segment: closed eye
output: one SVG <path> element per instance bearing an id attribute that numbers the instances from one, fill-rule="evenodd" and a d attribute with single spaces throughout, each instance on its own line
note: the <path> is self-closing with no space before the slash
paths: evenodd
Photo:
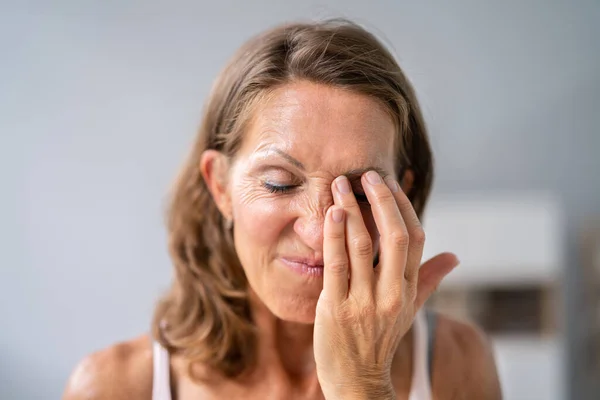
<path id="1" fill-rule="evenodd" d="M 263 187 L 271 193 L 276 193 L 285 194 L 289 193 L 297 187 L 297 185 L 278 185 L 267 182 L 263 182 Z M 361 204 L 370 205 L 369 201 L 366 194 L 358 192 L 354 192 L 355 197 L 357 201 L 357 203 Z"/>
<path id="2" fill-rule="evenodd" d="M 296 186 L 294 185 L 277 185 L 266 182 L 263 182 L 263 186 L 271 193 L 281 193 L 283 194 L 288 193 L 293 190 Z"/>

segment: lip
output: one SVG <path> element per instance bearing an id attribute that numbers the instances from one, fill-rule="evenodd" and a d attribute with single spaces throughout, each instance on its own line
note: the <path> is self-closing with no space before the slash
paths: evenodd
<path id="1" fill-rule="evenodd" d="M 300 275 L 315 277 L 322 277 L 323 275 L 324 266 L 323 261 L 319 259 L 315 259 L 296 257 L 281 257 L 280 260 L 284 265 Z"/>

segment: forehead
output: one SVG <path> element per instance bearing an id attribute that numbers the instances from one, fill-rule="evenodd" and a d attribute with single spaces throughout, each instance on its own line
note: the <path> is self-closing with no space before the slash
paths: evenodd
<path id="1" fill-rule="evenodd" d="M 307 82 L 299 82 L 282 86 L 270 94 L 257 108 L 245 137 L 242 153 L 249 157 L 274 153 L 269 150 L 276 149 L 287 153 L 301 162 L 307 170 L 320 170 L 334 174 L 350 169 L 374 166 L 393 171 L 394 163 L 394 138 L 396 130 L 391 118 L 382 104 L 368 96 L 329 86 Z"/>

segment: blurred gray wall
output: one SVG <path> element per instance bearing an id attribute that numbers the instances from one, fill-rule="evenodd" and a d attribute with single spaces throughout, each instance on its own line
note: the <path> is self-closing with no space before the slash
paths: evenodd
<path id="1" fill-rule="evenodd" d="M 214 77 L 230 55 L 248 36 L 276 23 L 304 17 L 347 16 L 364 24 L 391 44 L 418 91 L 430 128 L 437 161 L 436 194 L 461 191 L 539 189 L 556 193 L 563 203 L 568 217 L 567 306 L 577 311 L 578 260 L 573 243 L 578 224 L 591 212 L 600 212 L 600 23 L 600 7 L 598 1 L 428 1 L 424 2 L 337 0 L 327 2 L 249 1 L 42 1 L 0 2 L 0 399 L 58 399 L 70 370 L 81 357 L 93 350 L 146 331 L 157 294 L 166 288 L 171 274 L 162 221 L 163 198 L 198 125 L 202 105 Z M 585 399 L 593 384 L 577 377 L 578 341 L 586 327 L 568 312 L 570 398 Z"/>

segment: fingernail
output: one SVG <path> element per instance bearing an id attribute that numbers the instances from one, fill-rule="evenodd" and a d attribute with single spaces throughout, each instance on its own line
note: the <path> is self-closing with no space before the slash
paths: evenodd
<path id="1" fill-rule="evenodd" d="M 342 222 L 344 214 L 344 212 L 342 208 L 337 208 L 332 211 L 332 218 L 334 222 L 338 223 Z"/>
<path id="2" fill-rule="evenodd" d="M 460 260 L 455 254 L 455 263 L 454 268 L 455 268 L 460 265 Z"/>
<path id="3" fill-rule="evenodd" d="M 338 190 L 343 194 L 349 194 L 351 191 L 350 185 L 347 177 L 345 176 L 341 176 L 336 179 L 336 185 Z"/>
<path id="4" fill-rule="evenodd" d="M 369 183 L 373 185 L 381 184 L 382 180 L 380 176 L 377 172 L 373 171 L 368 171 L 366 174 L 366 178 Z"/>
<path id="5" fill-rule="evenodd" d="M 390 177 L 385 179 L 387 185 L 390 190 L 395 193 L 398 192 L 399 188 L 399 187 L 398 183 L 394 179 Z"/>

